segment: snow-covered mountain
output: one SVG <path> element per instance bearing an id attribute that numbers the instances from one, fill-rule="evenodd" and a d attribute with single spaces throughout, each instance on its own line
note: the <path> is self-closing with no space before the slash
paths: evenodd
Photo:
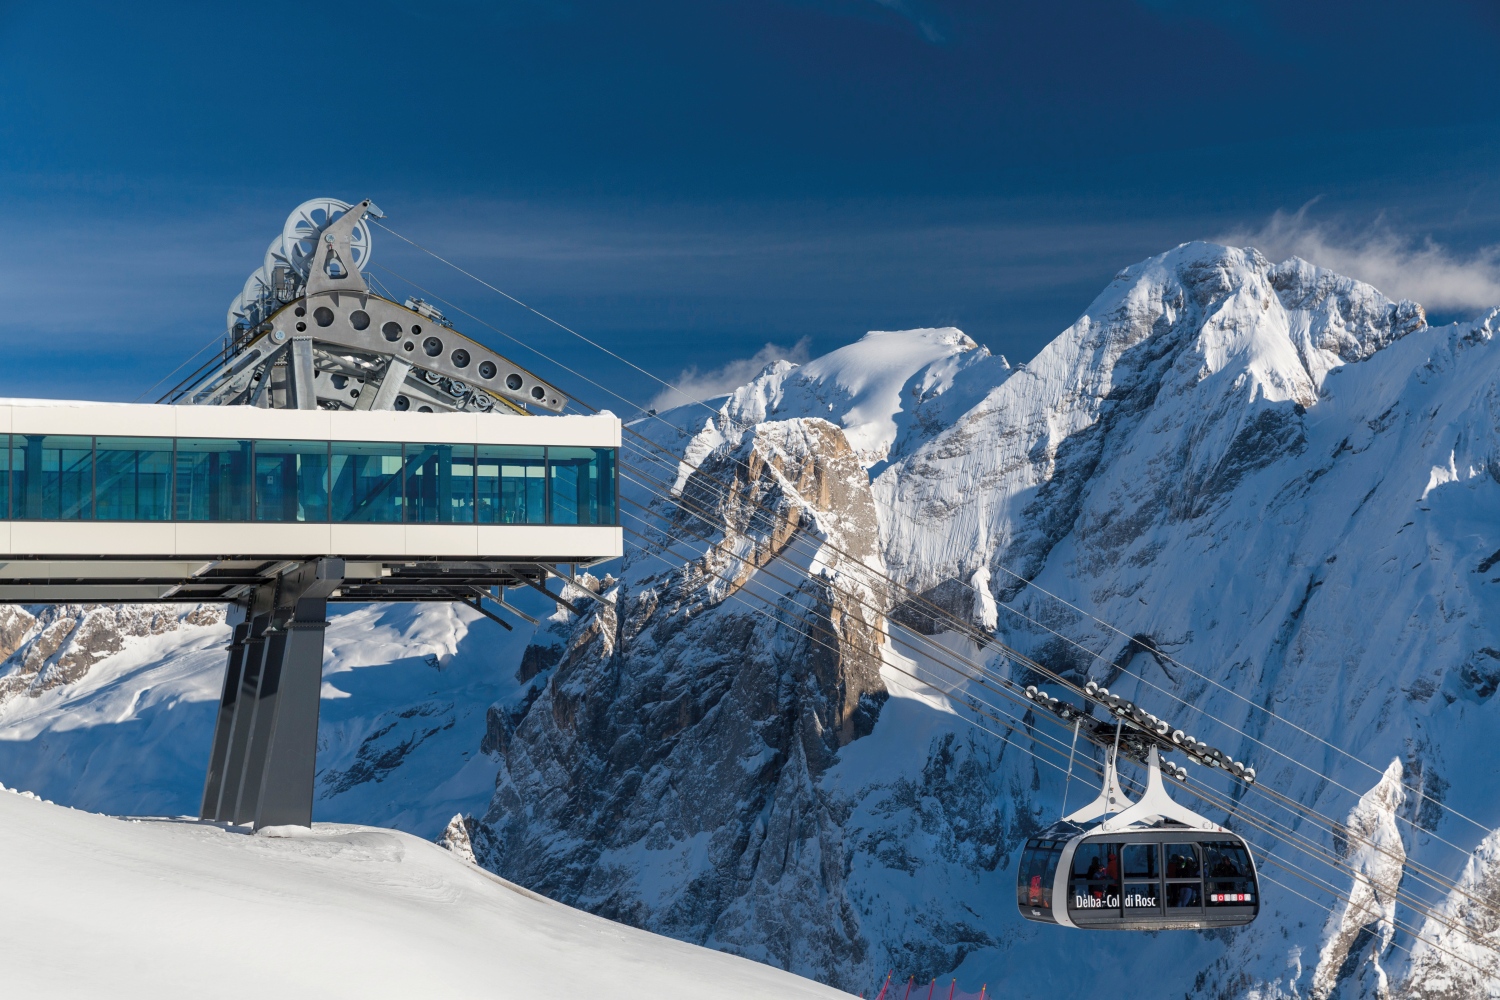
<path id="1" fill-rule="evenodd" d="M 1127 269 L 1035 359 L 1014 369 L 955 329 L 876 333 L 801 367 L 777 362 L 730 396 L 636 421 L 625 507 L 628 557 L 584 582 L 606 599 L 581 620 L 557 611 L 532 633 L 505 633 L 465 609 L 355 609 L 329 630 L 317 816 L 439 834 L 455 813 L 477 859 L 498 874 L 590 911 L 866 992 L 889 970 L 1015 996 L 1498 996 L 1500 774 L 1488 750 L 1500 673 L 1500 451 L 1500 317 L 1431 328 L 1420 307 L 1294 259 L 1275 266 L 1254 251 L 1190 243 Z M 973 661 L 1025 681 L 1016 667 L 910 597 L 911 590 L 1058 671 L 1099 681 L 1258 768 L 1259 784 L 1334 820 L 1334 829 L 1251 792 L 1231 819 L 1255 844 L 1268 880 L 1260 920 L 1234 933 L 1090 936 L 1021 922 L 1011 901 L 1018 844 L 1057 815 L 1063 792 L 1055 732 L 949 669 Z M 67 609 L 0 622 L 0 779 L 62 801 L 123 812 L 195 810 L 225 629 L 206 609 L 193 620 L 146 610 Z M 1260 827 L 1287 823 L 1319 860 Z M 1004 711 L 975 713 L 978 697 Z"/>

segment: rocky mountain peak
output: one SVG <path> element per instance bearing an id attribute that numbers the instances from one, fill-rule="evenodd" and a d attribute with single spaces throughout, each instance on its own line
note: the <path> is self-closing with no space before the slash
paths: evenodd
<path id="1" fill-rule="evenodd" d="M 1361 361 L 1402 337 L 1426 327 L 1426 313 L 1420 305 L 1409 300 L 1392 301 L 1370 285 L 1334 273 L 1294 257 L 1270 269 L 1269 279 L 1289 317 L 1292 338 L 1311 377 L 1321 386 L 1324 375 L 1338 365 Z"/>
<path id="2" fill-rule="evenodd" d="M 665 524 L 626 565 L 610 606 L 597 608 L 572 629 L 550 680 L 497 750 L 500 766 L 495 795 L 472 839 L 479 862 L 560 898 L 590 900 L 590 908 L 689 938 L 765 953 L 779 963 L 838 962 L 861 949 L 851 911 L 829 920 L 820 900 L 844 897 L 838 813 L 816 787 L 843 747 L 872 731 L 886 696 L 880 673 L 884 594 L 876 584 L 878 530 L 866 475 L 840 429 L 824 419 L 764 421 L 705 458 L 671 501 L 655 499 Z M 676 876 L 668 883 L 647 874 L 668 858 Z"/>
<path id="3" fill-rule="evenodd" d="M 800 366 L 776 362 L 750 383 L 730 395 L 720 414 L 724 428 L 743 428 L 767 420 L 790 417 L 821 417 L 839 425 L 864 466 L 877 465 L 910 443 L 904 440 L 929 428 L 941 415 L 922 411 L 923 405 L 947 393 L 965 371 L 983 367 L 988 388 L 1009 373 L 1009 366 L 955 327 L 898 331 L 871 331 L 858 341 Z"/>

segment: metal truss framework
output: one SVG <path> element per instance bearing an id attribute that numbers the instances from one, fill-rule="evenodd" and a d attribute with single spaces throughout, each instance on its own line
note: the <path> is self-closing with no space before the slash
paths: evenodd
<path id="1" fill-rule="evenodd" d="M 352 206 L 333 199 L 314 199 L 291 213 L 281 238 L 273 242 L 262 265 L 230 307 L 224 350 L 162 397 L 163 402 L 297 409 L 406 410 L 421 412 L 489 412 L 498 405 L 505 412 L 561 413 L 566 395 L 516 363 L 457 332 L 439 311 L 417 298 L 400 304 L 372 292 L 361 271 L 370 259 L 371 241 L 367 217 L 384 217 L 369 199 Z"/>

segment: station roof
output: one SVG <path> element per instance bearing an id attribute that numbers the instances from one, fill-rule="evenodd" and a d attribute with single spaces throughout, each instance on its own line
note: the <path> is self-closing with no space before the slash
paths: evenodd
<path id="1" fill-rule="evenodd" d="M 378 411 L 272 409 L 248 406 L 198 406 L 0 398 L 0 433 L 360 441 L 390 441 L 426 443 L 522 444 L 619 448 L 621 440 L 621 423 L 613 414 L 544 416 L 494 412 L 433 413 Z"/>

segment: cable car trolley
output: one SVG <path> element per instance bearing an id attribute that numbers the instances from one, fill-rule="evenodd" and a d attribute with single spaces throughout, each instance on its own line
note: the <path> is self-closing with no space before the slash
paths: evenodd
<path id="1" fill-rule="evenodd" d="M 1253 858 L 1244 839 L 1174 801 L 1163 786 L 1157 748 L 1148 750 L 1148 789 L 1132 804 L 1119 785 L 1113 749 L 1107 752 L 1103 786 L 1098 798 L 1028 841 L 1018 872 L 1017 901 L 1021 915 L 1029 920 L 1088 930 L 1200 930 L 1249 924 L 1259 913 L 1260 897 Z"/>

